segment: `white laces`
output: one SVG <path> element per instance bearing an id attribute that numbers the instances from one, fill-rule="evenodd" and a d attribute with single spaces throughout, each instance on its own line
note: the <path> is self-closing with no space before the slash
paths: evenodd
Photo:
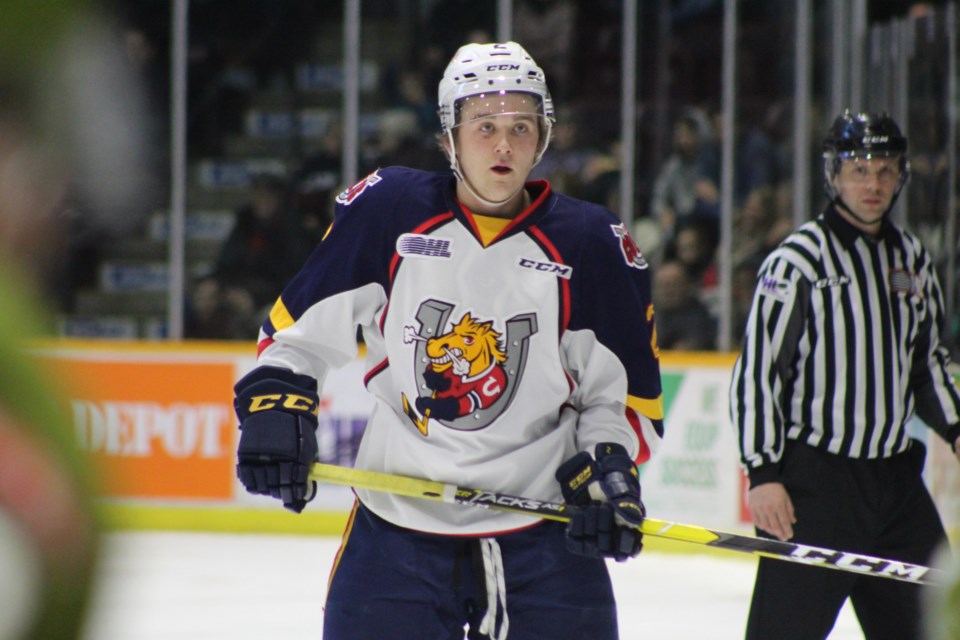
<path id="1" fill-rule="evenodd" d="M 482 555 L 485 578 L 485 588 L 487 595 L 487 609 L 479 628 L 479 633 L 488 635 L 493 640 L 506 640 L 509 626 L 506 605 L 506 592 L 502 557 L 499 545 L 494 538 L 483 538 L 479 540 Z M 497 612 L 502 607 L 502 618 L 499 633 L 496 633 L 496 624 Z"/>

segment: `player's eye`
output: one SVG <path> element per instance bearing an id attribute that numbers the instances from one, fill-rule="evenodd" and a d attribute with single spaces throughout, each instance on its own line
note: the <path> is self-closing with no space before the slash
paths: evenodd
<path id="1" fill-rule="evenodd" d="M 887 166 L 881 168 L 878 172 L 878 176 L 881 181 L 886 182 L 890 182 L 896 179 L 898 176 L 899 171 L 893 167 Z"/>

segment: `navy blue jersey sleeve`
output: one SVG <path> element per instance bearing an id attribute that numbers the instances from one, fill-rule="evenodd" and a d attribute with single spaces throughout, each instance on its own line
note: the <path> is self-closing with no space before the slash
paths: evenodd
<path id="1" fill-rule="evenodd" d="M 263 328 L 264 333 L 269 336 L 301 317 L 304 312 L 318 302 L 372 285 L 385 292 L 389 289 L 391 262 L 394 256 L 397 235 L 406 227 L 415 226 L 418 219 L 429 216 L 441 207 L 431 195 L 438 191 L 435 184 L 438 175 L 397 167 L 377 170 L 337 196 L 333 223 L 324 239 L 315 249 L 297 275 L 287 284 Z M 417 198 L 418 189 L 425 196 Z"/>
<path id="2" fill-rule="evenodd" d="M 628 405 L 653 420 L 663 420 L 662 394 L 657 345 L 655 339 L 650 267 L 623 224 L 607 211 L 598 208 L 587 212 L 588 224 L 584 225 L 583 240 L 575 273 L 580 275 L 573 280 L 572 296 L 573 300 L 570 329 L 592 329 L 600 342 L 617 356 L 627 371 L 628 381 Z"/>

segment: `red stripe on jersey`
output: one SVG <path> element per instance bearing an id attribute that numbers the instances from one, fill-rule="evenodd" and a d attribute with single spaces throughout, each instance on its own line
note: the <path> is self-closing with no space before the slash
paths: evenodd
<path id="1" fill-rule="evenodd" d="M 571 297 L 569 280 L 565 278 L 558 278 L 561 291 L 560 310 L 561 321 L 560 330 L 561 335 L 565 331 L 569 324 L 571 312 Z M 565 264 L 559 252 L 543 232 L 537 226 L 531 226 L 529 231 L 538 241 L 554 262 L 561 264 Z"/>
<path id="2" fill-rule="evenodd" d="M 370 380 L 384 370 L 389 364 L 388 359 L 384 359 L 364 375 L 363 382 L 365 387 L 367 386 Z"/>
<path id="3" fill-rule="evenodd" d="M 274 338 L 269 337 L 264 339 L 258 343 L 257 354 L 258 359 L 263 351 L 275 342 Z"/>
<path id="4" fill-rule="evenodd" d="M 646 442 L 642 432 L 641 422 L 637 413 L 629 407 L 625 407 L 625 412 L 626 418 L 637 436 L 639 444 L 639 449 L 634 461 L 637 464 L 642 464 L 649 460 L 651 456 L 649 446 Z"/>
<path id="5" fill-rule="evenodd" d="M 450 220 L 454 217 L 452 212 L 449 211 L 431 218 L 412 230 L 410 233 L 420 234 L 432 228 Z M 389 277 L 391 285 L 394 278 L 395 272 L 401 258 L 399 254 L 395 251 L 390 264 L 389 273 Z"/>
<path id="6" fill-rule="evenodd" d="M 460 207 L 469 226 L 471 232 L 477 241 L 483 245 L 482 236 L 471 211 L 458 200 Z"/>
<path id="7" fill-rule="evenodd" d="M 549 182 L 545 180 L 537 180 L 526 183 L 528 190 L 533 192 L 540 191 L 536 199 L 505 226 L 488 244 L 492 244 L 509 233 L 524 222 L 546 199 L 551 191 Z M 463 210 L 475 236 L 478 240 L 482 239 L 473 217 L 474 213 L 469 210 L 461 203 L 460 203 Z"/>
<path id="8" fill-rule="evenodd" d="M 378 324 L 381 334 L 381 336 L 384 332 L 385 320 L 390 304 L 389 298 L 388 299 L 381 314 Z"/>
<path id="9" fill-rule="evenodd" d="M 410 233 L 421 234 L 454 218 L 453 213 L 449 211 L 435 216 L 413 229 Z M 392 291 L 392 286 L 397 268 L 401 259 L 399 253 L 395 251 L 391 260 L 389 270 L 389 287 Z M 379 325 L 382 334 L 389 305 L 389 293 L 388 296 L 388 303 L 381 315 Z"/>

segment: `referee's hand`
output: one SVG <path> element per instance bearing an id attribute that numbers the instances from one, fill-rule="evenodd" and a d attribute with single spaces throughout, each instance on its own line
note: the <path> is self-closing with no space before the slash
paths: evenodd
<path id="1" fill-rule="evenodd" d="M 796 522 L 793 505 L 788 493 L 782 483 L 767 483 L 751 488 L 748 494 L 748 503 L 752 514 L 754 525 L 785 542 L 794 536 L 792 525 Z"/>

